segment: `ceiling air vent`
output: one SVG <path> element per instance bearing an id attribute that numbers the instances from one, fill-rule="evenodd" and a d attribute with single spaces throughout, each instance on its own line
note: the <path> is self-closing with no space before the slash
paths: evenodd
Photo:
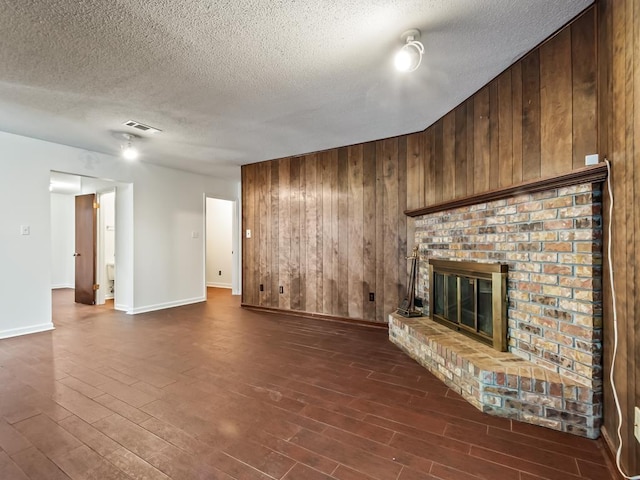
<path id="1" fill-rule="evenodd" d="M 160 132 L 161 132 L 161 130 L 141 123 L 136 121 L 130 120 L 125 122 L 123 125 L 124 125 L 149 134 L 154 134 Z"/>

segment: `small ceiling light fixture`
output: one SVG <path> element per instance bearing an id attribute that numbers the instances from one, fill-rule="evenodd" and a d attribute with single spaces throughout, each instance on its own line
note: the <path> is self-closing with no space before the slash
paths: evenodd
<path id="1" fill-rule="evenodd" d="M 127 133 L 123 133 L 122 136 L 127 140 L 126 144 L 121 146 L 122 150 L 122 155 L 124 159 L 130 160 L 134 160 L 138 158 L 139 154 L 138 150 L 133 144 L 135 139 L 140 138 L 135 135 Z"/>
<path id="2" fill-rule="evenodd" d="M 397 70 L 403 72 L 413 72 L 420 66 L 424 50 L 423 44 L 419 41 L 421 33 L 418 29 L 412 29 L 404 32 L 401 36 L 401 38 L 404 44 L 400 50 L 396 53 L 394 61 Z"/>

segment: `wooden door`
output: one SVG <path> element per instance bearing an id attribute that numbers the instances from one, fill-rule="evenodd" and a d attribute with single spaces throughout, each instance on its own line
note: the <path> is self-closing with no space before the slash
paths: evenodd
<path id="1" fill-rule="evenodd" d="M 96 265 L 96 253 L 97 219 L 96 210 L 97 206 L 95 193 L 85 195 L 75 196 L 75 302 L 85 304 L 91 305 L 95 304 Z"/>

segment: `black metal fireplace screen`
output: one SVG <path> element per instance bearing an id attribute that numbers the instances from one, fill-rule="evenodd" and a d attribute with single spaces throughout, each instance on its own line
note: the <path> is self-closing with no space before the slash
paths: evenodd
<path id="1" fill-rule="evenodd" d="M 508 266 L 504 264 L 490 264 L 471 262 L 440 260 L 430 259 L 429 267 L 430 292 L 429 296 L 430 312 L 432 319 L 485 343 L 500 351 L 507 351 L 507 324 L 506 320 L 507 306 L 506 290 Z"/>

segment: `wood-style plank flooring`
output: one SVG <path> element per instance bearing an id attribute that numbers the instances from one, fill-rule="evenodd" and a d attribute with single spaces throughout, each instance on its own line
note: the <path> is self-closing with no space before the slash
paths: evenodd
<path id="1" fill-rule="evenodd" d="M 104 307 L 74 305 L 71 290 L 58 290 L 53 293 L 55 331 L 0 340 L 0 479 L 148 479 L 425 480 L 429 479 L 548 480 L 612 479 L 601 443 L 481 414 L 391 344 L 385 330 L 243 310 L 227 290 L 210 289 L 209 302 L 131 317 Z"/>

